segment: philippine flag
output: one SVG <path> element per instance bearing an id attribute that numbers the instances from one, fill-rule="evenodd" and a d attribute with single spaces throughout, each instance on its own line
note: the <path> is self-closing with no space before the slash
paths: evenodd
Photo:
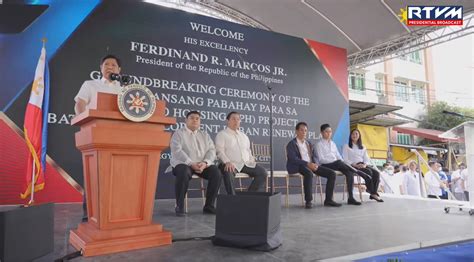
<path id="1" fill-rule="evenodd" d="M 28 159 L 25 177 L 24 189 L 21 195 L 22 200 L 26 198 L 32 193 L 32 186 L 35 192 L 43 189 L 45 185 L 45 177 L 47 137 L 47 117 L 49 105 L 49 70 L 46 58 L 46 50 L 44 45 L 36 68 L 35 75 L 28 104 L 27 105 L 24 121 L 24 132 L 26 143 L 30 153 Z"/>

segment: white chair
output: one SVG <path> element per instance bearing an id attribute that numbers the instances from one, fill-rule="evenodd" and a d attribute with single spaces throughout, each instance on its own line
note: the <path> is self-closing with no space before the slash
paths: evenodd
<path id="1" fill-rule="evenodd" d="M 274 186 L 274 189 L 285 189 L 285 206 L 289 208 L 289 198 L 290 188 L 300 188 L 301 199 L 303 207 L 305 205 L 304 192 L 304 176 L 300 173 L 289 174 L 287 171 L 274 171 L 274 178 L 284 178 L 286 183 L 282 186 Z M 315 195 L 317 192 L 318 187 L 319 191 L 321 204 L 323 204 L 322 188 L 322 184 L 321 177 L 316 176 L 316 185 L 314 188 L 313 198 L 315 198 Z M 299 178 L 299 185 L 292 186 L 290 182 L 290 178 Z M 285 157 L 287 161 L 287 155 L 286 146 L 284 146 Z M 267 177 L 267 180 L 270 178 L 270 173 Z M 267 186 L 269 183 L 267 182 Z M 267 187 L 268 192 L 268 186 Z"/>
<path id="2" fill-rule="evenodd" d="M 282 186 L 275 186 L 274 182 L 274 189 L 285 189 L 285 206 L 289 208 L 289 198 L 290 188 L 299 188 L 301 197 L 302 205 L 305 206 L 304 193 L 304 182 L 303 184 L 304 179 L 303 175 L 299 173 L 290 174 L 286 171 L 274 171 L 274 178 L 284 178 L 286 183 Z M 316 184 L 314 188 L 313 199 L 319 188 L 320 201 L 323 205 L 323 196 L 322 181 L 320 176 L 314 175 L 314 177 L 316 180 Z M 290 178 L 299 178 L 299 185 L 291 185 L 291 181 Z M 270 179 L 270 173 L 267 178 Z M 267 186 L 269 183 L 267 181 Z"/>
<path id="3" fill-rule="evenodd" d="M 204 206 L 205 202 L 205 193 L 206 189 L 204 186 L 204 179 L 194 174 L 193 174 L 191 179 L 189 182 L 188 192 L 191 191 L 201 191 L 201 196 L 203 204 Z M 191 185 L 192 181 L 196 179 L 199 179 L 200 181 L 199 187 L 195 188 L 192 188 Z M 185 211 L 188 212 L 188 193 L 186 193 L 185 198 Z"/>
<path id="4" fill-rule="evenodd" d="M 241 192 L 247 189 L 245 188 L 244 188 L 242 183 L 242 179 L 247 179 L 251 177 L 248 174 L 244 173 L 236 173 L 235 175 L 235 179 L 237 179 L 239 183 L 239 186 L 235 188 L 235 190 L 239 190 Z"/>
<path id="5" fill-rule="evenodd" d="M 336 186 L 343 186 L 343 189 L 342 200 L 345 200 L 345 196 L 346 190 L 350 190 L 347 188 L 347 184 L 345 176 L 342 172 L 338 171 L 335 171 L 336 175 L 336 177 L 338 176 L 342 176 L 345 182 L 334 185 Z M 362 194 L 363 190 L 363 188 L 362 190 L 363 185 L 361 182 L 361 178 L 359 175 L 355 175 L 355 177 L 357 180 L 356 182 L 355 180 L 353 186 L 356 187 L 357 185 L 358 189 L 361 202 L 363 202 Z"/>
<path id="6" fill-rule="evenodd" d="M 201 196 L 203 203 L 204 206 L 205 202 L 205 193 L 206 189 L 204 186 L 204 179 L 194 174 L 193 173 L 191 180 L 189 181 L 189 185 L 191 186 L 193 179 L 200 179 L 200 186 L 197 188 L 188 187 L 188 192 L 191 191 L 196 191 L 200 190 L 201 192 Z M 188 195 L 186 192 L 185 199 L 185 212 L 189 211 L 188 210 Z M 165 169 L 165 174 L 171 174 L 172 172 L 172 165 L 168 166 L 166 170 Z"/>
<path id="7" fill-rule="evenodd" d="M 267 163 L 267 161 L 261 161 L 264 160 L 259 158 L 262 158 L 266 159 L 270 156 L 270 152 L 269 145 L 263 144 L 256 144 L 252 143 L 251 146 L 252 154 L 255 158 L 256 159 L 256 163 Z M 235 174 L 235 179 L 237 179 L 239 183 L 239 186 L 234 189 L 236 190 L 243 191 L 247 189 L 243 187 L 242 179 L 247 179 L 251 178 L 248 174 L 239 172 Z M 266 184 L 268 185 L 268 178 L 267 176 Z M 267 185 L 265 188 L 268 189 Z"/>

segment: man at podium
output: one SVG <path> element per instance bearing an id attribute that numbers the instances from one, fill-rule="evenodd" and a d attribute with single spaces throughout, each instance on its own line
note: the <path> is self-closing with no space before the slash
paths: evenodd
<path id="1" fill-rule="evenodd" d="M 119 74 L 121 70 L 121 63 L 119 58 L 113 55 L 109 54 L 101 59 L 100 68 L 101 73 L 102 77 L 100 80 L 86 80 L 82 85 L 78 93 L 74 98 L 75 102 L 75 108 L 74 106 L 75 114 L 77 115 L 87 110 L 92 99 L 96 96 L 98 92 L 107 93 L 118 94 L 121 89 L 120 82 L 111 80 L 111 73 Z M 84 195 L 83 210 L 84 212 L 82 220 L 83 222 L 87 222 L 87 209 L 85 197 L 85 193 Z"/>
<path id="2" fill-rule="evenodd" d="M 216 150 L 213 142 L 208 133 L 200 130 L 201 118 L 199 111 L 190 111 L 186 116 L 186 126 L 176 131 L 173 135 L 170 142 L 171 154 L 171 158 L 170 162 L 173 174 L 176 178 L 175 183 L 175 188 L 176 204 L 175 211 L 177 216 L 185 216 L 184 205 L 184 201 L 188 188 L 190 180 L 193 174 L 208 180 L 208 184 L 206 192 L 206 201 L 202 213 L 215 214 L 216 212 L 214 204 L 221 184 L 222 175 L 214 162 L 216 158 Z"/>
<path id="3" fill-rule="evenodd" d="M 88 80 L 84 82 L 75 98 L 75 108 L 74 106 L 75 114 L 77 115 L 85 111 L 88 107 L 91 101 L 96 95 L 98 92 L 116 94 L 120 92 L 121 88 L 120 83 L 115 80 L 111 80 L 111 73 L 120 74 L 121 68 L 121 64 L 120 59 L 113 55 L 107 55 L 101 59 L 100 68 L 101 73 L 102 77 L 100 80 Z"/>

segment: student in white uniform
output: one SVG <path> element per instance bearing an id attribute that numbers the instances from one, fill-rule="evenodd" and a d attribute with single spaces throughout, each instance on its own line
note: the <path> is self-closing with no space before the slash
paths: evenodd
<path id="1" fill-rule="evenodd" d="M 437 170 L 437 162 L 431 161 L 427 164 L 429 164 L 429 171 L 426 173 L 424 178 L 427 185 L 427 192 L 428 198 L 441 198 L 442 196 L 442 189 L 444 188 L 444 184 L 441 180 L 438 173 L 436 172 Z"/>
<path id="2" fill-rule="evenodd" d="M 408 169 L 404 174 L 402 186 L 403 188 L 403 193 L 407 195 L 417 196 L 421 197 L 420 178 L 420 174 L 416 171 L 417 165 L 415 161 L 410 161 L 408 165 Z"/>
<path id="3" fill-rule="evenodd" d="M 456 199 L 461 201 L 465 201 L 467 200 L 465 197 L 464 190 L 465 192 L 464 185 L 464 181 L 461 174 L 465 167 L 463 163 L 459 164 L 459 165 L 457 170 L 453 171 L 451 180 L 453 185 L 454 185 L 454 194 Z"/>
<path id="4" fill-rule="evenodd" d="M 399 179 L 397 178 L 402 174 L 400 173 L 395 174 L 394 171 L 394 167 L 389 163 L 385 163 L 383 166 L 384 170 L 381 173 L 381 179 L 380 183 L 383 188 L 385 194 L 386 193 L 391 194 L 400 195 L 400 188 L 401 184 Z"/>
<path id="5" fill-rule="evenodd" d="M 467 167 L 463 164 L 461 172 L 461 176 L 464 184 L 464 196 L 466 201 L 469 201 L 469 184 L 468 175 L 468 171 Z"/>

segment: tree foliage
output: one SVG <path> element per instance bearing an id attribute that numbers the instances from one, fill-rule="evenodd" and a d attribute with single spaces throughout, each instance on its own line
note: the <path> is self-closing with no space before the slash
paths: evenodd
<path id="1" fill-rule="evenodd" d="M 467 108 L 452 106 L 445 102 L 438 101 L 429 106 L 427 111 L 425 115 L 421 116 L 421 121 L 418 126 L 420 128 L 433 129 L 442 131 L 446 131 L 466 121 L 473 120 L 474 114 L 474 108 Z M 444 113 L 443 111 L 455 112 L 464 116 L 465 117 L 460 117 Z"/>

